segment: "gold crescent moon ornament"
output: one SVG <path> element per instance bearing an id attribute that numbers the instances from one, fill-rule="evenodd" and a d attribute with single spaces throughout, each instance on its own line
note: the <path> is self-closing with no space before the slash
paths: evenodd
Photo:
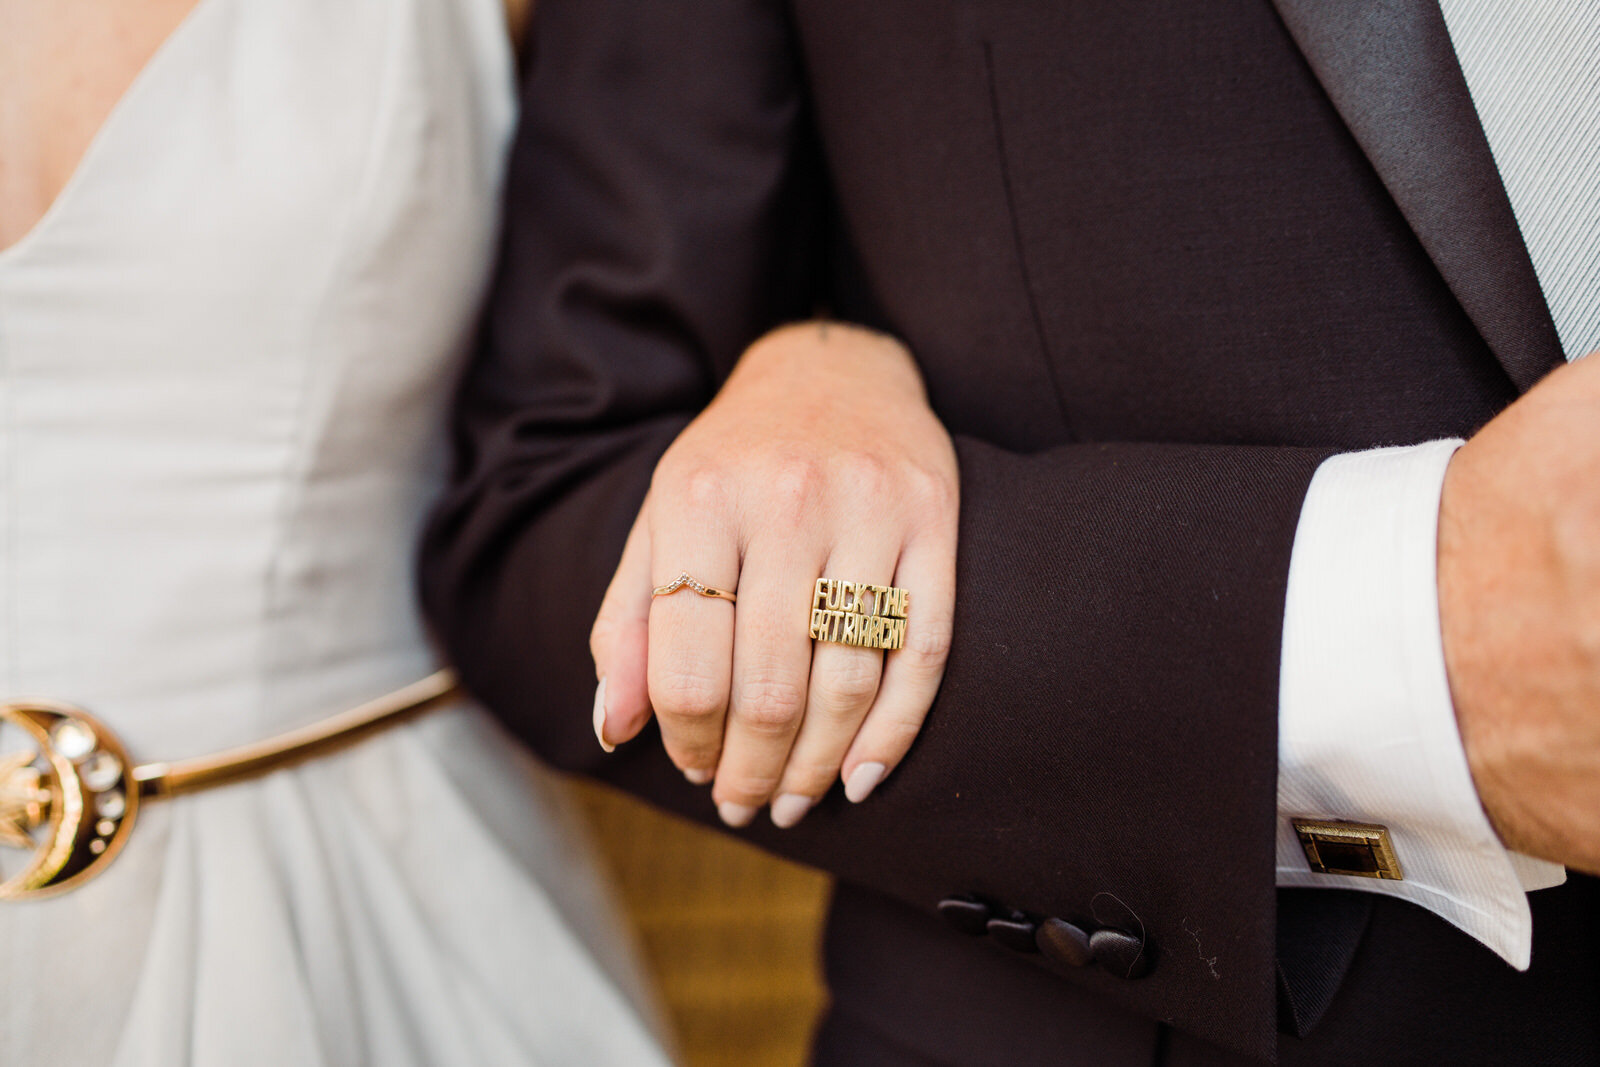
<path id="1" fill-rule="evenodd" d="M 114 734 L 84 709 L 48 701 L 27 701 L 0 705 L 0 722 L 9 723 L 27 734 L 37 747 L 0 755 L 0 848 L 31 852 L 22 869 L 0 883 L 0 900 L 31 900 L 64 892 L 99 873 L 125 845 L 139 812 L 140 790 L 131 777 L 129 756 Z"/>
<path id="2" fill-rule="evenodd" d="M 48 700 L 21 700 L 0 704 L 0 725 L 19 729 L 33 746 L 0 753 L 0 862 L 0 901 L 30 901 L 66 892 L 102 872 L 124 846 L 132 832 L 141 802 L 180 795 L 248 779 L 348 746 L 379 731 L 456 698 L 459 692 L 454 672 L 446 669 L 358 706 L 286 734 L 219 753 L 171 763 L 134 764 L 126 749 L 109 727 L 80 707 Z M 6 853 L 27 853 L 18 866 Z"/>

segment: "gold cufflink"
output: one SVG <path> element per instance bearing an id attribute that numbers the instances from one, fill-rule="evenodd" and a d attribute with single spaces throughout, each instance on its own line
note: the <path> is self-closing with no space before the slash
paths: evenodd
<path id="1" fill-rule="evenodd" d="M 1312 871 L 1318 873 L 1357 876 L 1403 881 L 1403 873 L 1395 855 L 1388 829 L 1382 825 L 1335 821 L 1292 819 L 1293 824 Z"/>

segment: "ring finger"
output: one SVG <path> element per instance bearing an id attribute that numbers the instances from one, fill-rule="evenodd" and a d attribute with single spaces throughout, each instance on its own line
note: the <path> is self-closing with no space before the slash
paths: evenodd
<path id="1" fill-rule="evenodd" d="M 844 758 L 879 691 L 884 665 L 883 651 L 820 640 L 815 642 L 805 715 L 770 812 L 775 825 L 785 828 L 795 825 L 836 780 Z M 874 549 L 836 549 L 822 573 L 824 578 L 888 585 L 896 570 L 897 547 Z M 869 541 L 865 534 L 859 543 Z"/>

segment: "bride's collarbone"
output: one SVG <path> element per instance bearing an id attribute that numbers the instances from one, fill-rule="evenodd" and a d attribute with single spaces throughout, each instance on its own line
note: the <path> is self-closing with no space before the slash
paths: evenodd
<path id="1" fill-rule="evenodd" d="M 0 100 L 8 103 L 0 113 L 0 253 L 20 242 L 44 219 L 73 178 L 116 107 L 162 47 L 202 0 L 0 0 Z M 508 31 L 514 43 L 520 43 L 533 12 L 535 0 L 504 0 Z"/>
<path id="2" fill-rule="evenodd" d="M 0 100 L 14 102 L 0 111 L 0 250 L 16 244 L 42 220 L 77 170 L 108 118 L 155 54 L 201 0 L 9 0 L 0 0 Z"/>

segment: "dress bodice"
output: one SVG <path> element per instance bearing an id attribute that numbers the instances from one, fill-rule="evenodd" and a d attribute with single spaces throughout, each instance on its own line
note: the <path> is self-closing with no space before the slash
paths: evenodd
<path id="1" fill-rule="evenodd" d="M 0 693 L 53 696 L 87 706 L 112 723 L 141 758 L 179 758 L 273 733 L 424 673 L 430 667 L 413 605 L 410 559 L 421 512 L 440 471 L 442 415 L 490 257 L 502 152 L 513 112 L 513 73 L 499 0 L 201 0 L 120 101 L 54 205 L 28 235 L 0 254 Z"/>
<path id="2" fill-rule="evenodd" d="M 40 696 L 81 704 L 111 726 L 138 761 L 177 760 L 277 734 L 421 677 L 435 666 L 414 605 L 411 559 L 423 512 L 443 472 L 445 411 L 493 254 L 501 163 L 514 112 L 514 73 L 500 0 L 201 0 L 119 102 L 48 214 L 0 256 L 0 698 Z M 461 704 L 262 778 L 147 805 L 126 847 L 102 875 L 56 898 L 0 907 L 0 1063 L 88 1063 L 130 1067 L 303 1067 L 667 1063 L 643 1013 L 637 976 L 582 849 L 529 765 L 482 714 Z"/>

